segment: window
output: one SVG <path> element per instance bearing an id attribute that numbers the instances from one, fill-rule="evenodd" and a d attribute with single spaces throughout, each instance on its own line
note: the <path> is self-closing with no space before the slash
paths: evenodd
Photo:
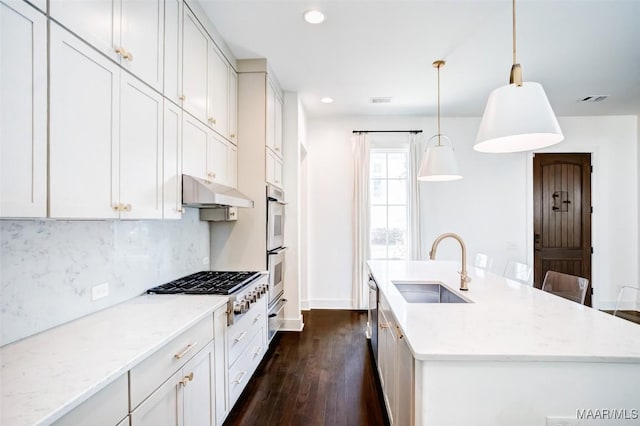
<path id="1" fill-rule="evenodd" d="M 409 153 L 407 149 L 372 149 L 370 157 L 370 254 L 372 259 L 408 259 L 408 184 L 407 180 L 408 170 Z"/>

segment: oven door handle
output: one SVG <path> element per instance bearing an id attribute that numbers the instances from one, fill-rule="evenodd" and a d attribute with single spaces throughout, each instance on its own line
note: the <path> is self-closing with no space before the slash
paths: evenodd
<path id="1" fill-rule="evenodd" d="M 272 197 L 268 197 L 268 201 L 273 202 L 274 202 L 278 203 L 282 205 L 287 205 L 288 203 L 278 199 Z"/>
<path id="2" fill-rule="evenodd" d="M 277 255 L 286 250 L 287 250 L 287 247 L 279 247 L 279 248 L 272 250 L 267 253 L 269 257 L 270 256 L 273 255 Z"/>

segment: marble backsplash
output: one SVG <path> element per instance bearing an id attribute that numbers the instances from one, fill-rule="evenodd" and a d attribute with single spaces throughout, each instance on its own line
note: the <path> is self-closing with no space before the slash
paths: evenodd
<path id="1" fill-rule="evenodd" d="M 209 224 L 199 220 L 198 209 L 187 208 L 182 220 L 132 221 L 68 221 L 46 220 L 0 221 L 0 346 L 124 301 L 142 293 L 149 288 L 209 267 L 203 264 L 203 257 L 209 257 Z M 109 296 L 95 302 L 91 300 L 91 288 L 102 283 L 109 283 Z"/>

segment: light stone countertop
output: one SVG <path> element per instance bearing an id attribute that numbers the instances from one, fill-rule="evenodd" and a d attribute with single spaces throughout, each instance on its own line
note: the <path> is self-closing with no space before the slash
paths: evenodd
<path id="1" fill-rule="evenodd" d="M 466 292 L 458 291 L 460 262 L 440 261 L 369 261 L 368 265 L 382 293 L 386 297 L 415 358 L 419 360 L 479 360 L 603 362 L 626 363 L 640 363 L 640 325 L 627 321 L 502 277 L 478 268 L 469 267 L 468 272 L 472 279 Z M 423 304 L 419 303 L 407 303 L 392 282 L 423 282 L 434 281 L 443 282 L 451 291 L 474 303 Z"/>
<path id="2" fill-rule="evenodd" d="M 224 296 L 174 295 L 143 295 L 120 304 L 0 348 L 0 358 L 2 365 L 0 379 L 2 398 L 0 402 L 0 425 L 14 425 L 49 424 L 73 409 L 136 365 L 174 338 L 220 307 L 225 305 L 228 299 Z"/>

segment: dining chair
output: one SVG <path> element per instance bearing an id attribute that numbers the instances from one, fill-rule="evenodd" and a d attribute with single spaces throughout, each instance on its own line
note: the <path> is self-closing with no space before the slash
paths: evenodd
<path id="1" fill-rule="evenodd" d="M 613 313 L 614 316 L 618 316 L 618 311 L 621 311 L 620 306 L 622 299 L 623 293 L 625 292 L 629 293 L 629 292 L 633 293 L 633 292 L 637 293 L 637 296 L 640 296 L 640 288 L 631 286 L 621 286 L 618 295 L 615 309 Z"/>
<path id="2" fill-rule="evenodd" d="M 530 265 L 514 261 L 509 261 L 506 266 L 504 272 L 503 276 L 508 279 L 517 281 L 527 285 L 531 285 L 532 268 Z"/>
<path id="3" fill-rule="evenodd" d="M 589 281 L 588 279 L 558 272 L 549 270 L 546 274 L 542 286 L 542 291 L 548 292 L 580 304 L 584 304 Z"/>
<path id="4" fill-rule="evenodd" d="M 481 268 L 490 271 L 493 261 L 492 257 L 482 253 L 477 253 L 475 257 L 474 264 L 475 267 Z"/>

